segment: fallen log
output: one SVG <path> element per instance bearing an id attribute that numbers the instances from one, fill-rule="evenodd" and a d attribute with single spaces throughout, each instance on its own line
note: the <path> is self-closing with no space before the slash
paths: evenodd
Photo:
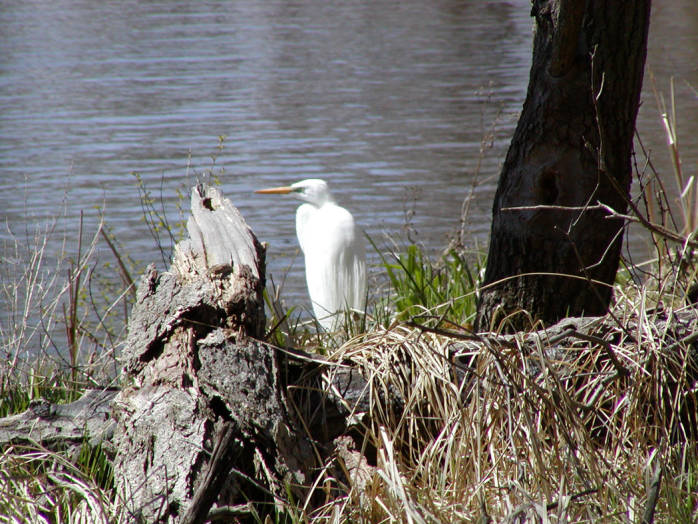
<path id="1" fill-rule="evenodd" d="M 0 419 L 0 448 L 15 444 L 28 445 L 39 443 L 48 448 L 75 450 L 86 442 L 93 446 L 110 441 L 113 435 L 115 423 L 111 415 L 111 402 L 119 391 L 115 389 L 90 389 L 85 392 L 81 398 L 69 404 L 54 404 L 42 399 L 33 400 L 25 412 Z"/>

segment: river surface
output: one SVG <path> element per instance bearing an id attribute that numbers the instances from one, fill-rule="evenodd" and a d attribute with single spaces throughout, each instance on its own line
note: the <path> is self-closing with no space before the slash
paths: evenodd
<path id="1" fill-rule="evenodd" d="M 200 176 L 217 176 L 224 194 L 238 207 L 260 239 L 268 244 L 268 271 L 277 283 L 285 281 L 284 294 L 288 303 L 308 304 L 294 227 L 295 200 L 253 194 L 254 189 L 315 177 L 327 179 L 339 203 L 350 209 L 361 226 L 382 247 L 389 236 L 400 243 L 407 233 L 434 253 L 444 248 L 458 227 L 464 200 L 469 194 L 467 243 L 484 247 L 488 238 L 492 200 L 499 171 L 524 98 L 530 64 L 532 24 L 529 1 L 367 0 L 229 1 L 186 1 L 0 0 L 0 197 L 1 239 L 30 237 L 36 227 L 56 222 L 47 253 L 54 253 L 75 248 L 80 211 L 84 213 L 86 231 L 93 231 L 100 213 L 125 252 L 141 263 L 163 263 L 144 222 L 134 173 L 138 174 L 172 223 L 177 222 L 180 197 Z M 695 0 L 655 2 L 649 46 L 648 67 L 638 129 L 656 167 L 673 184 L 653 85 L 668 99 L 670 78 L 674 75 L 680 145 L 686 172 L 696 174 L 698 157 L 698 5 Z M 646 241 L 641 231 L 631 231 L 630 248 L 640 253 Z M 103 245 L 99 257 L 112 257 Z M 374 269 L 378 259 L 374 252 L 370 259 Z"/>

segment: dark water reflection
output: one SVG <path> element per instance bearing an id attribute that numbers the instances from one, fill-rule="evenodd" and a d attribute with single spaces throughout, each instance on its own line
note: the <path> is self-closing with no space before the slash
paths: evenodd
<path id="1" fill-rule="evenodd" d="M 108 225 L 130 253 L 143 262 L 159 260 L 142 220 L 133 171 L 137 171 L 156 195 L 161 189 L 170 220 L 177 220 L 177 189 L 192 184 L 198 174 L 211 170 L 220 177 L 223 191 L 240 209 L 259 237 L 270 244 L 268 269 L 278 282 L 291 264 L 286 296 L 293 301 L 305 301 L 301 259 L 297 257 L 293 221 L 295 202 L 252 195 L 254 189 L 310 177 L 324 177 L 372 238 L 399 235 L 408 216 L 421 242 L 434 251 L 442 248 L 457 225 L 464 197 L 473 189 L 469 218 L 471 241 L 486 244 L 496 177 L 524 97 L 530 63 L 531 25 L 529 1 L 356 1 L 160 2 L 64 0 L 14 2 L 0 1 L 0 214 L 17 234 L 64 211 L 68 218 L 59 222 L 55 245 L 63 232 L 74 233 L 80 209 L 93 225 L 103 205 Z M 676 73 L 682 116 L 679 126 L 687 168 L 695 170 L 698 151 L 698 99 L 687 84 L 697 87 L 698 24 L 694 0 L 684 0 L 656 8 L 649 61 L 660 89 L 667 91 L 667 77 Z M 662 169 L 667 163 L 653 96 L 645 94 L 640 131 Z M 492 142 L 482 159 L 479 154 L 482 138 L 492 133 Z M 644 244 L 638 232 L 632 242 Z"/>

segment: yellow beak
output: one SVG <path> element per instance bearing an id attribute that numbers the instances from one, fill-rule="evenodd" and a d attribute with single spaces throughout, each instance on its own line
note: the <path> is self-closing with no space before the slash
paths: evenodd
<path id="1" fill-rule="evenodd" d="M 293 191 L 293 188 L 289 186 L 282 186 L 280 187 L 270 188 L 266 189 L 262 189 L 254 191 L 255 193 L 260 194 L 287 194 Z"/>

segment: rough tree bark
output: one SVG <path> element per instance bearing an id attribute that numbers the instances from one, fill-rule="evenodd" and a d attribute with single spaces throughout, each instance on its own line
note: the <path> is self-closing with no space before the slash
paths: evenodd
<path id="1" fill-rule="evenodd" d="M 483 291 L 478 308 L 478 328 L 496 328 L 504 316 L 525 310 L 528 314 L 508 317 L 512 327 L 519 328 L 529 325 L 529 317 L 552 323 L 566 316 L 604 314 L 611 299 L 611 287 L 617 269 L 623 235 L 623 221 L 612 218 L 600 203 L 624 213 L 631 183 L 631 150 L 644 68 L 651 1 L 609 2 L 602 0 L 534 0 L 532 11 L 536 24 L 531 71 L 527 97 L 502 170 L 494 202 L 489 252 Z"/>
<path id="2" fill-rule="evenodd" d="M 86 441 L 92 446 L 103 445 L 110 450 L 115 424 L 111 416 L 111 402 L 118 392 L 114 389 L 92 389 L 86 391 L 80 399 L 68 404 L 52 404 L 44 399 L 33 400 L 26 411 L 0 419 L 0 450 L 12 444 L 30 445 L 36 442 L 49 449 L 68 450 L 68 456 L 75 456 Z"/>
<path id="3" fill-rule="evenodd" d="M 187 225 L 190 238 L 178 244 L 170 271 L 160 274 L 151 267 L 143 277 L 129 322 L 129 332 L 124 357 L 124 372 L 131 383 L 113 402 L 117 423 L 113 440 L 117 451 L 114 466 L 117 487 L 135 522 L 179 521 L 190 505 L 195 492 L 207 475 L 207 468 L 216 439 L 223 426 L 228 427 L 227 456 L 235 459 L 236 476 L 230 469 L 216 476 L 220 504 L 268 498 L 257 486 L 264 486 L 273 497 L 288 486 L 304 484 L 312 454 L 307 440 L 294 432 L 295 423 L 282 395 L 280 370 L 273 350 L 257 340 L 263 337 L 265 319 L 262 293 L 264 288 L 264 250 L 237 210 L 214 188 L 199 186 L 192 193 L 192 214 Z"/>

